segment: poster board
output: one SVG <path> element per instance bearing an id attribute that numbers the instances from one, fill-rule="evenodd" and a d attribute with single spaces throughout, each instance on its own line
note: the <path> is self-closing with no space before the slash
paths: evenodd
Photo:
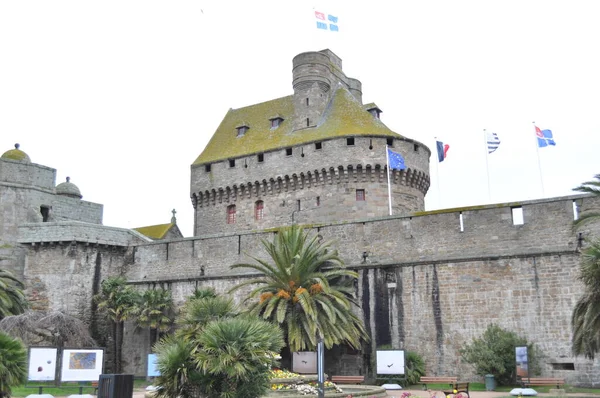
<path id="1" fill-rule="evenodd" d="M 522 379 L 525 378 L 529 378 L 528 365 L 528 353 L 527 346 L 515 346 L 516 367 L 516 371 L 517 377 Z"/>
<path id="2" fill-rule="evenodd" d="M 160 376 L 160 372 L 158 368 L 157 367 L 157 354 L 148 354 L 147 365 L 147 377 L 155 377 Z"/>
<path id="3" fill-rule="evenodd" d="M 317 353 L 310 351 L 305 351 L 303 352 L 294 352 L 293 355 L 292 368 L 294 372 L 301 374 L 317 374 Z"/>
<path id="4" fill-rule="evenodd" d="M 376 353 L 376 364 L 377 374 L 382 374 L 405 375 L 405 356 L 404 350 L 378 350 Z"/>
<path id="5" fill-rule="evenodd" d="M 62 355 L 61 378 L 61 382 L 72 381 L 98 381 L 101 374 L 102 375 L 104 358 L 103 359 L 104 350 L 100 348 L 92 348 L 90 349 L 64 349 Z"/>
<path id="6" fill-rule="evenodd" d="M 28 357 L 28 381 L 55 381 L 55 377 L 57 368 L 58 353 L 58 349 L 53 347 L 30 347 Z"/>

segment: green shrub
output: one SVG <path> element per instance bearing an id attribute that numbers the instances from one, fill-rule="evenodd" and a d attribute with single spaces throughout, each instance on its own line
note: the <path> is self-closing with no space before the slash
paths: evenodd
<path id="1" fill-rule="evenodd" d="M 509 385 L 515 382 L 516 378 L 516 367 L 515 346 L 528 346 L 528 351 L 529 371 L 531 375 L 539 374 L 539 353 L 533 344 L 527 342 L 525 338 L 519 337 L 516 333 L 501 328 L 494 324 L 490 324 L 483 334 L 481 338 L 473 339 L 472 343 L 460 350 L 460 354 L 464 360 L 474 366 L 476 375 L 484 376 L 487 374 L 493 374 L 496 380 L 499 385 Z"/>
<path id="2" fill-rule="evenodd" d="M 13 338 L 4 332 L 0 332 L 0 398 L 11 396 L 11 388 L 21 385 L 25 382 L 27 375 L 27 352 L 21 341 Z"/>

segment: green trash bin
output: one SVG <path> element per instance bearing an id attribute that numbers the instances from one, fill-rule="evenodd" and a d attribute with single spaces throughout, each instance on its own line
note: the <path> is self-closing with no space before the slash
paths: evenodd
<path id="1" fill-rule="evenodd" d="M 491 391 L 495 390 L 496 386 L 494 375 L 490 374 L 486 374 L 485 377 L 485 386 L 487 391 Z"/>

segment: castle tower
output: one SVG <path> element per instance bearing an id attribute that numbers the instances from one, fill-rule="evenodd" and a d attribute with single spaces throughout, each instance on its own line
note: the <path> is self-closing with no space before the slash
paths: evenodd
<path id="1" fill-rule="evenodd" d="M 374 102 L 363 106 L 360 80 L 347 77 L 343 72 L 341 59 L 329 50 L 298 54 L 293 60 L 293 95 L 237 109 L 230 109 L 204 150 L 191 166 L 191 197 L 195 212 L 194 235 L 272 228 L 293 223 L 313 223 L 335 221 L 349 221 L 389 215 L 386 155 L 386 144 L 404 157 L 407 168 L 401 171 L 394 170 L 391 175 L 393 213 L 397 215 L 424 209 L 424 197 L 429 187 L 429 164 L 430 150 L 422 144 L 393 132 L 380 119 L 381 110 Z"/>

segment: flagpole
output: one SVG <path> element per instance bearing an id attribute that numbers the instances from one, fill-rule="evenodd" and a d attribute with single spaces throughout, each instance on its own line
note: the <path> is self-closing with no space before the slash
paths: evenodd
<path id="1" fill-rule="evenodd" d="M 484 135 L 484 146 L 486 163 L 487 179 L 488 195 L 488 199 L 491 204 L 491 197 L 490 178 L 489 169 L 488 158 L 489 154 L 488 143 L 488 138 L 487 134 L 486 129 L 483 129 Z"/>
<path id="2" fill-rule="evenodd" d="M 442 200 L 440 186 L 439 164 L 440 163 L 437 150 L 437 137 L 434 137 L 434 146 L 436 149 L 436 166 L 437 185 L 439 202 L 439 206 L 440 210 L 443 206 L 442 205 Z"/>
<path id="3" fill-rule="evenodd" d="M 390 168 L 389 159 L 388 148 L 387 143 L 385 148 L 386 156 L 386 163 L 387 173 L 388 193 L 389 214 L 391 217 L 392 213 L 391 192 L 390 173 Z"/>
<path id="4" fill-rule="evenodd" d="M 540 179 L 542 191 L 542 197 L 545 197 L 545 194 L 544 185 L 542 172 L 541 163 L 539 152 L 539 145 L 537 135 L 537 130 L 535 130 L 535 121 L 531 123 L 534 125 L 534 131 L 536 132 L 535 137 L 536 141 L 535 141 L 538 164 Z"/>

